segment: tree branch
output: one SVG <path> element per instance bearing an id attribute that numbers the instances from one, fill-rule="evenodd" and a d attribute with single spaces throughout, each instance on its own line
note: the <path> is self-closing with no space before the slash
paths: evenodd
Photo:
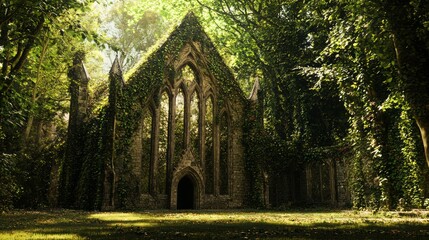
<path id="1" fill-rule="evenodd" d="M 33 33 L 32 37 L 31 35 L 19 59 L 16 64 L 12 66 L 11 73 L 13 73 L 17 72 L 21 69 L 25 62 L 29 54 L 31 49 L 32 49 L 38 34 L 40 33 L 44 24 L 45 20 L 44 16 L 40 17 L 38 24 L 35 28 L 33 32 Z"/>

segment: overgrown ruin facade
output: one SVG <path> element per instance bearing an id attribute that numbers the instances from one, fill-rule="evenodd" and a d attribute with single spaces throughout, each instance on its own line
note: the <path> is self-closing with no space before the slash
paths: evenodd
<path id="1" fill-rule="evenodd" d="M 321 167 L 305 166 L 294 172 L 299 178 L 286 172 L 283 178 L 266 176 L 262 174 L 252 175 L 247 162 L 244 125 L 249 119 L 249 112 L 258 107 L 258 96 L 259 86 L 256 82 L 250 98 L 246 98 L 230 71 L 193 14 L 188 14 L 182 22 L 159 47 L 124 80 L 119 62 L 115 61 L 110 73 L 109 103 L 98 116 L 88 120 L 82 120 L 85 102 L 81 95 L 86 93 L 87 74 L 80 62 L 74 64 L 74 81 L 81 83 L 72 94 L 72 102 L 78 100 L 72 107 L 68 142 L 61 180 L 59 203 L 65 207 L 100 209 L 128 208 L 133 209 L 182 209 L 237 208 L 248 206 L 249 193 L 258 195 L 267 205 L 304 200 L 311 202 L 327 202 L 333 205 L 344 203 L 347 193 L 341 191 L 345 178 L 340 176 L 334 163 L 330 164 L 326 171 Z M 261 191 L 250 191 L 254 187 L 250 178 L 262 178 Z M 283 196 L 277 203 L 271 201 L 279 196 Z M 292 194 L 280 194 L 281 190 Z"/>

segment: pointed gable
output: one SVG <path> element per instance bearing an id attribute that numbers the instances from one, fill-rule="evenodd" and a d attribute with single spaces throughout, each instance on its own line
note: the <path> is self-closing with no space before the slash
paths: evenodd
<path id="1" fill-rule="evenodd" d="M 225 95 L 233 95 L 245 100 L 244 94 L 240 88 L 228 66 L 224 63 L 223 59 L 208 36 L 204 31 L 197 18 L 191 11 L 185 17 L 179 25 L 170 33 L 169 37 L 160 44 L 136 66 L 126 78 L 126 88 L 131 92 L 138 90 L 139 98 L 145 98 L 150 94 L 151 90 L 158 88 L 167 81 L 172 82 L 182 66 L 188 64 L 197 70 L 200 78 L 210 79 L 211 83 Z"/>

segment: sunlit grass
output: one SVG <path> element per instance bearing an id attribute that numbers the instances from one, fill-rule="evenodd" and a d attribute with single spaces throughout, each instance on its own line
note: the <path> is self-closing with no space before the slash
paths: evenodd
<path id="1" fill-rule="evenodd" d="M 71 239 L 75 240 L 80 239 L 86 239 L 76 234 L 53 234 L 35 233 L 30 230 L 28 231 L 19 231 L 8 233 L 3 233 L 0 235 L 0 239 L 28 239 Z"/>
<path id="2" fill-rule="evenodd" d="M 389 212 L 381 212 L 377 213 L 356 211 L 253 211 L 249 210 L 235 211 L 187 211 L 183 212 L 173 211 L 117 212 L 89 212 L 62 210 L 44 212 L 18 211 L 0 214 L 0 239 L 139 239 L 143 238 L 152 239 L 230 239 L 234 238 L 243 239 L 247 238 L 254 239 L 322 239 L 380 239 L 419 239 L 423 236 L 429 235 L 429 220 L 428 213 L 416 211 L 407 213 Z"/>

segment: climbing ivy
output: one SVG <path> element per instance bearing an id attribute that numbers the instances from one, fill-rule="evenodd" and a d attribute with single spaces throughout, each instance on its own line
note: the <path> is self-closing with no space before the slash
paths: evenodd
<path id="1" fill-rule="evenodd" d="M 94 118 L 86 125 L 84 146 L 83 162 L 79 180 L 76 191 L 76 202 L 74 206 L 79 209 L 83 209 L 92 210 L 101 208 L 103 193 L 104 172 L 106 161 L 109 157 L 106 153 L 110 152 L 106 147 L 107 123 L 103 117 L 106 113 L 104 108 L 98 115 L 98 117 Z"/>
<path id="2" fill-rule="evenodd" d="M 398 77 L 398 67 L 394 61 L 395 53 L 390 34 L 386 29 L 385 21 L 379 13 L 379 9 L 372 3 L 361 1 L 351 2 L 341 1 L 338 6 L 319 4 L 312 5 L 313 13 L 321 19 L 328 28 L 327 43 L 316 62 L 321 65 L 310 71 L 320 77 L 320 84 L 325 81 L 335 81 L 338 87 L 339 96 L 345 107 L 349 116 L 349 124 L 347 137 L 345 142 L 349 145 L 352 156 L 348 158 L 350 169 L 350 182 L 353 205 L 357 208 L 392 209 L 407 207 L 416 207 L 421 206 L 425 190 L 422 182 L 426 180 L 422 175 L 426 168 L 422 162 L 420 150 L 416 140 L 418 136 L 403 93 L 399 88 L 402 80 Z M 330 13 L 329 19 L 323 12 Z M 335 22 L 330 21 L 335 18 Z"/>
<path id="3" fill-rule="evenodd" d="M 133 195 L 133 193 L 138 193 L 138 182 L 133 180 L 132 171 L 130 150 L 132 143 L 132 137 L 137 128 L 143 113 L 143 105 L 152 97 L 159 102 L 157 91 L 163 87 L 166 81 L 174 78 L 174 70 L 172 64 L 176 59 L 181 49 L 188 43 L 197 43 L 202 50 L 203 56 L 199 56 L 196 60 L 198 65 L 206 66 L 209 73 L 217 80 L 218 97 L 217 106 L 224 106 L 226 98 L 238 98 L 244 101 L 244 95 L 236 82 L 230 70 L 224 63 L 222 58 L 206 34 L 194 15 L 190 12 L 179 25 L 172 30 L 168 38 L 161 41 L 159 45 L 138 64 L 131 72 L 127 74 L 127 81 L 118 97 L 115 113 L 105 117 L 110 118 L 116 117 L 117 121 L 117 134 L 116 139 L 120 139 L 115 144 L 115 156 L 120 164 L 114 167 L 118 170 L 117 175 L 121 176 L 118 180 L 117 186 L 118 196 L 118 207 L 136 206 L 138 197 Z"/>

